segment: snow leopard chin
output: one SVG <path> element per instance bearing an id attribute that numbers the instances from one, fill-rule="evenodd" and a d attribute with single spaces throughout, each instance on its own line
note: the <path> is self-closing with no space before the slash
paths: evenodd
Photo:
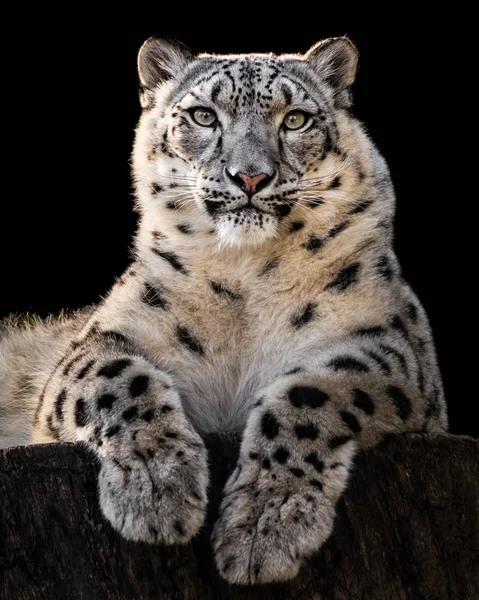
<path id="1" fill-rule="evenodd" d="M 220 241 L 220 246 L 246 247 L 244 246 L 258 246 L 262 244 L 267 240 L 271 239 L 277 236 L 279 222 L 276 216 L 263 213 L 240 210 L 233 213 L 220 215 L 216 218 L 215 228 Z"/>

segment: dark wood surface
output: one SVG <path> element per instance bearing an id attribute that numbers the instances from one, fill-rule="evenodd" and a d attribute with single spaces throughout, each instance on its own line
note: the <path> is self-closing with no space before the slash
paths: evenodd
<path id="1" fill-rule="evenodd" d="M 320 552 L 308 560 L 295 580 L 284 584 L 250 587 L 229 586 L 216 572 L 209 544 L 211 526 L 217 511 L 222 486 L 236 459 L 237 447 L 233 441 L 214 436 L 207 439 L 212 472 L 208 523 L 190 545 L 176 547 L 158 547 L 124 541 L 105 521 L 98 507 L 96 488 L 98 465 L 94 457 L 81 446 L 62 444 L 21 447 L 0 451 L 0 600 L 148 600 L 152 599 L 205 600 L 235 599 L 350 600 L 479 600 L 479 441 L 465 436 L 436 436 L 409 435 L 390 437 L 377 449 L 360 456 L 345 497 L 339 503 L 334 533 Z"/>

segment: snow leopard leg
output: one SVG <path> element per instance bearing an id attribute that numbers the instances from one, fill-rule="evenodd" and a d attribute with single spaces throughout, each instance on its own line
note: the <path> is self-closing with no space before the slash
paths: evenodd
<path id="1" fill-rule="evenodd" d="M 428 400 L 420 395 L 416 386 L 404 377 L 395 379 L 373 371 L 368 365 L 355 358 L 338 356 L 330 362 L 330 368 L 323 368 L 313 373 L 298 373 L 279 379 L 266 390 L 251 412 L 244 434 L 239 461 L 225 488 L 219 519 L 213 534 L 213 544 L 219 571 L 230 583 L 242 584 L 263 583 L 290 579 L 298 573 L 302 560 L 318 550 L 331 533 L 335 516 L 335 505 L 345 489 L 354 458 L 359 449 L 376 445 L 387 432 L 420 431 L 427 421 L 429 430 L 442 430 L 440 419 L 430 420 L 431 405 L 439 413 L 442 409 L 437 399 Z"/>
<path id="2" fill-rule="evenodd" d="M 206 453 L 202 440 L 186 419 L 179 396 L 169 375 L 159 369 L 126 337 L 116 332 L 94 332 L 73 343 L 45 386 L 37 410 L 32 441 L 36 443 L 59 441 L 84 442 L 100 456 L 99 494 L 102 511 L 111 523 L 125 538 L 153 543 L 185 543 L 199 530 L 205 517 L 206 491 L 208 480 Z"/>

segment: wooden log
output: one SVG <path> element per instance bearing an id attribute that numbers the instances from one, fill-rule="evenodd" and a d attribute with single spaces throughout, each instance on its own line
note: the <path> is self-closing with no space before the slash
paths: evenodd
<path id="1" fill-rule="evenodd" d="M 225 479 L 233 468 L 239 446 L 234 440 L 211 436 L 206 439 L 212 471 L 209 514 L 206 525 L 190 545 L 170 547 L 128 542 L 120 537 L 103 518 L 98 506 L 96 484 L 98 465 L 95 457 L 79 445 L 61 444 L 18 447 L 0 452 L 0 599 L 5 600 L 145 600 L 155 599 L 202 600 L 240 599 L 284 600 L 479 600 L 479 441 L 466 436 L 430 436 L 411 434 L 406 436 L 390 436 L 379 448 L 361 455 L 345 496 L 339 503 L 334 533 L 323 548 L 306 562 L 295 580 L 281 584 L 249 587 L 231 586 L 221 579 L 214 566 L 209 539 Z"/>

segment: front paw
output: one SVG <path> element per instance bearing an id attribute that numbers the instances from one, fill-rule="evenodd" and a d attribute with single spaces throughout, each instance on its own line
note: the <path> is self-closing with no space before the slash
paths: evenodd
<path id="1" fill-rule="evenodd" d="M 135 541 L 169 544 L 186 543 L 198 532 L 204 522 L 207 499 L 207 490 L 208 478 L 205 448 L 199 436 L 190 432 L 189 436 L 177 434 L 173 437 L 160 437 L 153 443 L 138 445 L 131 449 L 130 459 L 103 459 L 99 480 L 100 504 L 104 514 L 111 523 L 125 538 Z"/>
<path id="2" fill-rule="evenodd" d="M 303 559 L 319 549 L 332 531 L 334 516 L 334 509 L 330 501 L 324 497 L 318 487 L 298 477 L 284 478 L 267 461 L 262 464 L 251 465 L 234 474 L 227 487 L 220 514 L 213 533 L 213 544 L 217 566 L 222 576 L 231 584 L 253 584 L 285 581 L 297 575 Z"/>

